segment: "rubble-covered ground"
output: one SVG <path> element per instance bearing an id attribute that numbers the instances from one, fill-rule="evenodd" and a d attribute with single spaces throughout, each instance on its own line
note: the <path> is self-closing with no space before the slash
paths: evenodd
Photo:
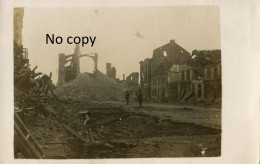
<path id="1" fill-rule="evenodd" d="M 25 92 L 31 103 L 21 100 L 16 104 L 21 104 L 25 106 L 27 110 L 21 117 L 43 149 L 46 153 L 46 158 L 124 158 L 159 157 L 188 157 L 221 156 L 221 108 L 210 106 L 181 104 L 159 103 L 144 102 L 143 107 L 139 108 L 132 90 L 130 105 L 125 104 L 124 95 L 127 88 L 124 84 L 109 78 L 101 73 L 93 75 L 89 74 L 81 74 L 80 77 L 61 86 L 56 87 L 53 93 L 43 94 L 43 90 L 46 92 L 48 81 L 44 79 L 47 83 L 41 87 L 37 86 L 29 92 Z M 82 123 L 79 112 L 83 110 L 89 111 L 89 119 L 85 127 L 85 135 L 82 131 Z M 37 106 L 42 109 L 38 113 Z M 18 154 L 18 158 L 24 158 Z M 18 94 L 19 99 L 22 94 Z"/>
<path id="2" fill-rule="evenodd" d="M 61 99 L 76 100 L 83 100 L 81 99 L 87 100 L 85 99 L 92 100 L 120 100 L 124 99 L 124 93 L 127 89 L 126 86 L 120 83 L 113 79 L 112 79 L 100 72 L 95 73 L 97 74 L 90 74 L 86 73 L 80 74 L 80 76 L 76 79 L 64 84 L 56 89 L 57 94 Z"/>
<path id="3" fill-rule="evenodd" d="M 31 127 L 32 133 L 47 152 L 52 150 L 56 142 L 62 146 L 67 158 L 121 158 L 154 157 L 185 157 L 220 156 L 221 146 L 221 133 L 220 126 L 221 114 L 220 109 L 215 108 L 187 107 L 165 104 L 167 105 L 149 104 L 145 103 L 143 108 L 139 108 L 136 102 L 133 102 L 128 106 L 119 101 L 93 101 L 91 102 L 82 100 L 81 102 L 69 104 L 60 105 L 60 102 L 53 102 L 51 107 L 58 114 L 50 114 L 48 118 L 39 117 Z M 89 125 L 111 119 L 118 118 L 113 122 L 101 124 L 92 127 L 93 142 L 90 141 L 89 133 L 84 136 L 88 142 L 83 142 L 66 130 L 61 124 L 67 125 L 77 132 L 80 132 L 80 121 L 78 115 L 79 110 L 88 109 L 90 113 Z M 201 118 L 203 121 L 195 118 Z"/>

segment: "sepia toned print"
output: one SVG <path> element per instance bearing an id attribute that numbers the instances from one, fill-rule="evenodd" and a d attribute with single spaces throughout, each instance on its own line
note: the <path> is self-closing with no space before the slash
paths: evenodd
<path id="1" fill-rule="evenodd" d="M 221 104 L 222 98 L 220 29 L 219 6 L 172 6 L 170 7 L 118 7 L 88 8 L 14 8 L 14 158 L 53 159 L 85 159 L 108 158 L 141 158 L 176 157 L 216 157 L 221 156 Z"/>

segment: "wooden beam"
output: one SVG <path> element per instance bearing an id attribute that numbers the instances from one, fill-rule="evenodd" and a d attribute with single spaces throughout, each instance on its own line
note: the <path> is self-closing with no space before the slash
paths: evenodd
<path id="1" fill-rule="evenodd" d="M 62 126 L 68 131 L 72 134 L 79 139 L 84 142 L 89 143 L 86 139 L 81 136 L 76 132 L 68 126 L 63 124 L 58 123 Z"/>

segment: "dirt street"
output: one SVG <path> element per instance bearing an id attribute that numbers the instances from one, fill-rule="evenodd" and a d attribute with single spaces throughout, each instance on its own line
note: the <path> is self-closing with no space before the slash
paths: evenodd
<path id="1" fill-rule="evenodd" d="M 211 107 L 201 107 L 182 105 L 165 104 L 145 103 L 141 109 L 138 106 L 134 101 L 131 105 L 124 107 L 136 113 L 141 113 L 153 116 L 161 117 L 159 118 L 164 119 L 170 119 L 171 121 L 192 123 L 200 125 L 217 129 L 221 129 L 221 108 Z"/>

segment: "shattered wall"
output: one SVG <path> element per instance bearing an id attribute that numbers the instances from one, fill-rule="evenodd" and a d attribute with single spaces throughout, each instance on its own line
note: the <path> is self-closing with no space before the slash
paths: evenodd
<path id="1" fill-rule="evenodd" d="M 140 66 L 140 83 L 142 90 L 144 99 L 150 99 L 151 97 L 151 85 L 150 87 L 151 83 L 151 60 L 153 60 L 148 58 L 143 61 L 139 62 Z"/>
<path id="2" fill-rule="evenodd" d="M 23 45 L 22 44 L 22 36 L 23 22 L 24 12 L 24 8 L 14 8 L 14 23 L 13 34 L 14 32 L 13 37 L 15 38 L 13 38 L 15 43 L 19 46 Z"/>
<path id="3" fill-rule="evenodd" d="M 58 81 L 58 85 L 60 85 L 66 82 L 73 80 L 79 76 L 80 72 L 80 64 L 79 60 L 81 53 L 79 45 L 76 45 L 75 50 L 74 48 L 74 53 L 70 55 L 65 55 L 64 53 L 60 53 L 59 56 L 59 64 Z M 65 67 L 66 63 L 69 63 L 70 61 L 70 64 L 66 66 Z"/>
<path id="4" fill-rule="evenodd" d="M 111 63 L 106 63 L 106 75 L 108 75 L 109 77 L 111 70 Z"/>
<path id="5" fill-rule="evenodd" d="M 203 77 L 205 85 L 205 96 L 208 97 L 220 98 L 222 94 L 222 90 L 221 75 L 221 64 L 219 63 L 217 64 L 206 66 L 204 68 L 204 77 Z"/>
<path id="6" fill-rule="evenodd" d="M 169 83 L 176 82 L 180 80 L 181 78 L 180 67 L 181 66 L 177 64 L 173 64 L 168 73 L 168 76 L 169 80 L 168 78 Z"/>
<path id="7" fill-rule="evenodd" d="M 60 85 L 66 82 L 68 82 L 77 78 L 80 74 L 80 58 L 85 57 L 90 57 L 94 62 L 94 70 L 93 74 L 97 74 L 98 72 L 97 64 L 98 60 L 98 54 L 96 53 L 85 54 L 81 54 L 80 47 L 77 43 L 73 54 L 68 55 L 62 54 L 64 53 L 59 54 L 59 68 L 58 81 L 58 85 Z M 109 65 L 106 66 L 109 67 Z M 110 66 L 111 68 L 111 65 Z"/>
<path id="8" fill-rule="evenodd" d="M 111 63 L 106 63 L 106 75 L 111 78 L 114 79 L 116 79 L 116 68 L 114 67 L 112 67 Z"/>
<path id="9" fill-rule="evenodd" d="M 111 74 L 111 78 L 116 79 L 116 68 L 114 67 L 112 67 Z"/>
<path id="10" fill-rule="evenodd" d="M 171 40 L 169 43 L 162 46 L 154 50 L 153 52 L 152 69 L 151 68 L 152 75 L 162 63 L 167 62 L 165 61 L 171 62 L 174 64 L 184 64 L 187 60 L 191 58 L 190 53 L 176 43 L 175 40 Z"/>
<path id="11" fill-rule="evenodd" d="M 174 64 L 184 64 L 187 60 L 191 58 L 190 53 L 176 43 L 175 40 L 170 40 L 170 42 L 158 48 L 154 49 L 153 53 L 153 57 L 150 59 L 149 58 L 144 60 L 140 62 L 140 82 L 142 89 L 143 87 L 144 96 L 148 98 L 151 98 L 152 90 L 151 92 L 152 83 L 151 79 L 154 77 L 167 74 L 167 73 L 163 72 L 165 73 L 158 74 L 158 70 L 161 66 L 165 64 L 169 66 L 171 66 Z M 167 91 L 162 91 L 163 96 Z M 155 89 L 153 94 L 155 95 Z M 170 70 L 170 68 L 166 71 Z"/>
<path id="12" fill-rule="evenodd" d="M 137 87 L 138 85 L 139 77 L 139 73 L 138 72 L 135 72 L 131 73 L 128 77 L 127 75 L 126 82 L 129 87 Z"/>
<path id="13" fill-rule="evenodd" d="M 66 60 L 65 54 L 61 53 L 59 55 L 59 61 L 58 76 L 58 84 L 56 85 L 60 85 L 64 83 L 65 83 L 65 67 L 64 67 Z"/>
<path id="14" fill-rule="evenodd" d="M 154 76 L 152 78 L 152 83 L 151 87 L 152 91 L 152 99 L 156 99 L 160 100 L 165 97 L 167 96 L 167 92 L 166 88 L 167 90 L 168 80 L 168 75 L 166 74 L 162 75 L 160 75 Z"/>

